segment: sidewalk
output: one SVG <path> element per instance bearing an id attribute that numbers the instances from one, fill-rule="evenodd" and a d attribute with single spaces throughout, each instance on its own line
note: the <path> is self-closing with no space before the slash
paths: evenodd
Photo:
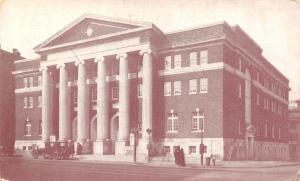
<path id="1" fill-rule="evenodd" d="M 200 160 L 193 159 L 189 158 L 186 158 L 186 168 L 270 168 L 288 166 L 298 165 L 300 168 L 300 162 L 280 161 L 225 161 L 216 161 L 216 163 L 215 167 L 211 165 L 212 166 L 206 166 L 205 163 L 205 159 L 203 167 L 200 163 Z M 172 159 L 167 160 L 166 158 L 160 157 L 154 157 L 149 163 L 146 161 L 142 161 L 144 162 L 139 161 L 135 163 L 133 161 L 133 157 L 131 156 L 126 156 L 106 155 L 82 155 L 78 156 L 75 156 L 75 159 L 77 159 L 81 161 L 96 162 L 103 162 L 129 164 L 141 164 L 151 166 L 174 167 L 180 167 L 176 165 Z"/>
<path id="2" fill-rule="evenodd" d="M 77 161 L 89 162 L 98 163 L 125 164 L 140 164 L 149 166 L 172 167 L 181 167 L 174 163 L 173 158 L 161 157 L 153 157 L 149 164 L 146 158 L 137 158 L 137 162 L 133 162 L 133 156 L 131 155 L 126 156 L 108 155 L 99 155 L 93 154 L 95 155 L 84 155 L 74 156 L 72 160 Z M 215 167 L 211 165 L 212 166 L 206 166 L 205 159 L 203 165 L 200 164 L 200 158 L 198 159 L 186 157 L 186 168 L 226 168 L 230 169 L 239 168 L 243 169 L 244 168 L 270 168 L 288 166 L 298 165 L 300 168 L 300 162 L 284 161 L 247 161 L 249 160 L 241 161 L 221 161 L 217 160 Z M 25 157 L 31 160 L 32 156 L 28 153 L 20 155 L 18 154 L 14 155 L 20 157 Z"/>

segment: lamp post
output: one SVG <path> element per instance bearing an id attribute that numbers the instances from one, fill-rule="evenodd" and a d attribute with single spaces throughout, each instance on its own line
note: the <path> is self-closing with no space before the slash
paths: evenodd
<path id="1" fill-rule="evenodd" d="M 151 136 L 152 131 L 149 127 L 146 131 L 148 134 L 148 139 L 149 137 L 148 142 L 147 148 L 148 150 L 148 164 L 150 161 L 150 156 L 151 142 L 150 144 L 151 139 L 150 134 Z"/>
<path id="2" fill-rule="evenodd" d="M 132 132 L 133 136 L 133 162 L 136 162 L 136 151 L 137 143 L 138 129 L 134 128 L 133 128 L 131 132 Z"/>
<path id="3" fill-rule="evenodd" d="M 202 132 L 201 135 L 201 140 L 200 149 L 201 161 L 201 165 L 203 165 L 203 161 L 204 147 L 203 140 L 204 134 L 203 136 L 204 132 Z"/>

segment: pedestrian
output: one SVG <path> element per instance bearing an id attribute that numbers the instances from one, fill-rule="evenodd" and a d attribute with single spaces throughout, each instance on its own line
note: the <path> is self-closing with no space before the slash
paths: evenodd
<path id="1" fill-rule="evenodd" d="M 82 146 L 78 141 L 76 151 L 76 155 L 81 155 L 82 153 Z"/>
<path id="2" fill-rule="evenodd" d="M 177 147 L 176 147 L 174 151 L 175 162 L 177 166 L 178 164 L 179 166 L 179 149 L 181 148 Z"/>
<path id="3" fill-rule="evenodd" d="M 213 155 L 211 155 L 211 158 L 213 166 L 215 166 L 216 161 L 216 157 Z"/>
<path id="4" fill-rule="evenodd" d="M 185 165 L 185 160 L 184 151 L 182 147 L 179 152 L 179 161 L 180 159 L 179 164 L 184 167 Z"/>

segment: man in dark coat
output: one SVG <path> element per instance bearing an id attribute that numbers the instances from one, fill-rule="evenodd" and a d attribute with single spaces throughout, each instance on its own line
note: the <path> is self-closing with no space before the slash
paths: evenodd
<path id="1" fill-rule="evenodd" d="M 82 146 L 78 141 L 76 151 L 76 155 L 81 155 L 82 153 Z"/>
<path id="2" fill-rule="evenodd" d="M 185 166 L 185 160 L 184 151 L 182 147 L 179 152 L 179 165 L 184 166 Z"/>

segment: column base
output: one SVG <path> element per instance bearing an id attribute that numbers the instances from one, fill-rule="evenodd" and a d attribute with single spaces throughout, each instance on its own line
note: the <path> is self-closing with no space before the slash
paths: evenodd
<path id="1" fill-rule="evenodd" d="M 137 155 L 138 153 L 138 161 L 144 163 L 145 163 L 149 162 L 148 147 L 149 140 L 145 139 L 140 139 L 138 142 Z"/>
<path id="2" fill-rule="evenodd" d="M 137 149 L 139 154 L 148 154 L 148 146 L 149 140 L 144 139 L 140 139 L 138 142 L 138 149 Z"/>
<path id="3" fill-rule="evenodd" d="M 127 153 L 127 146 L 128 148 L 127 143 L 129 141 L 123 140 L 118 140 L 116 141 L 115 142 L 115 154 L 118 155 L 126 155 Z"/>
<path id="4" fill-rule="evenodd" d="M 112 146 L 111 142 L 100 140 L 99 141 L 97 140 L 94 142 L 93 153 L 98 154 L 102 154 L 102 155 L 111 153 L 112 151 Z"/>

